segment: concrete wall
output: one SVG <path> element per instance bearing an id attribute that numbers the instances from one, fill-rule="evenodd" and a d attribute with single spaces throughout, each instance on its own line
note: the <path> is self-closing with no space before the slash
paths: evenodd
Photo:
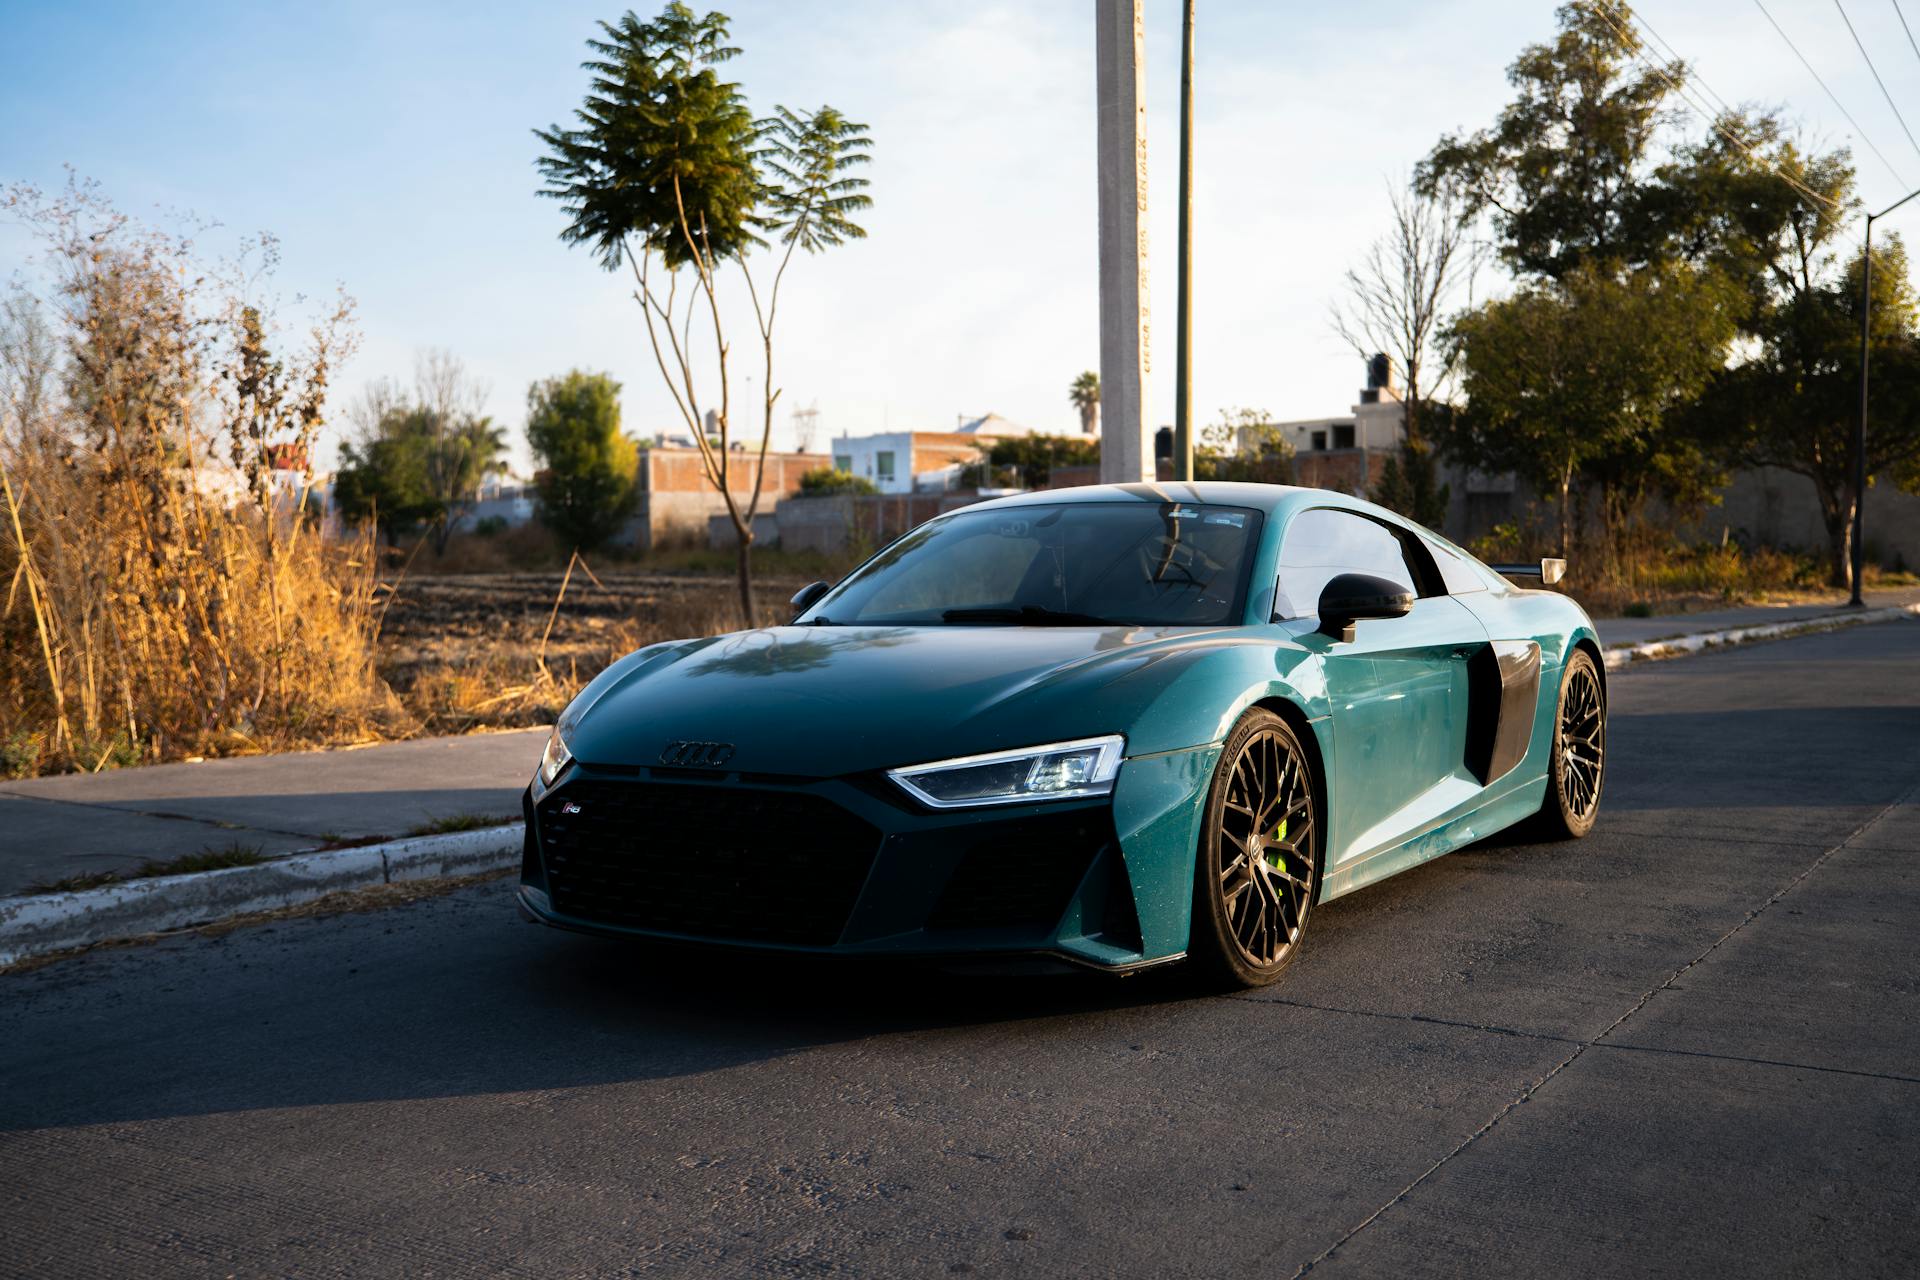
<path id="1" fill-rule="evenodd" d="M 737 534 L 732 518 L 724 513 L 709 516 L 707 530 L 709 547 L 713 549 L 733 550 L 737 544 Z M 777 516 L 773 512 L 764 511 L 757 513 L 752 523 L 755 549 L 779 546 L 779 525 Z"/>
<path id="2" fill-rule="evenodd" d="M 638 490 L 635 512 L 621 540 L 641 549 L 678 542 L 701 544 L 708 542 L 710 518 L 726 514 L 726 501 L 707 479 L 698 448 L 656 447 L 642 451 L 636 483 Z M 759 503 L 759 515 L 770 515 L 780 498 L 798 491 L 801 475 L 810 470 L 832 465 L 825 453 L 769 453 L 766 458 L 766 476 Z M 759 461 L 757 453 L 742 450 L 730 453 L 728 486 L 742 506 L 750 498 Z"/>
<path id="3" fill-rule="evenodd" d="M 1711 539 L 1730 536 L 1765 545 L 1825 555 L 1829 541 L 1812 480 L 1798 474 L 1774 468 L 1757 468 L 1739 473 L 1722 495 L 1722 504 L 1707 511 L 1687 532 L 1692 537 Z M 1889 568 L 1920 568 L 1920 496 L 1900 492 L 1884 481 L 1868 489 L 1865 511 L 1865 542 L 1868 561 Z"/>
<path id="4" fill-rule="evenodd" d="M 790 551 L 814 551 L 835 554 L 862 547 L 873 551 L 933 516 L 981 501 L 979 494 L 962 493 L 905 495 L 797 497 L 781 500 L 777 512 L 780 547 Z"/>

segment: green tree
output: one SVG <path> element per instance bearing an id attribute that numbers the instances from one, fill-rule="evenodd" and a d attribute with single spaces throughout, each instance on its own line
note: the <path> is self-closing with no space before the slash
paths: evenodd
<path id="1" fill-rule="evenodd" d="M 1281 484 L 1292 482 L 1293 448 L 1267 410 L 1243 407 L 1221 410 L 1217 420 L 1201 428 L 1195 450 L 1195 479 L 1215 480 Z"/>
<path id="2" fill-rule="evenodd" d="M 1656 258 L 1664 234 L 1647 217 L 1646 197 L 1661 158 L 1655 145 L 1668 97 L 1687 77 L 1683 63 L 1652 64 L 1631 26 L 1630 11 L 1624 4 L 1597 5 L 1579 0 L 1557 10 L 1559 32 L 1551 42 L 1527 46 L 1507 71 L 1516 95 L 1489 128 L 1465 135 L 1445 135 L 1416 171 L 1415 189 L 1425 196 L 1453 197 L 1468 216 L 1490 214 L 1500 256 L 1519 275 L 1561 279 L 1587 263 L 1642 265 Z"/>
<path id="3" fill-rule="evenodd" d="M 1001 438 L 982 448 L 980 461 L 962 469 L 961 484 L 979 487 L 990 485 L 997 478 L 1012 479 L 1020 488 L 1041 489 L 1048 487 L 1055 468 L 1092 465 L 1099 462 L 1100 446 L 1097 439 L 1036 434 Z"/>
<path id="4" fill-rule="evenodd" d="M 1828 539 L 1829 581 L 1838 588 L 1851 586 L 1851 526 L 1859 497 L 1854 486 L 1853 440 L 1858 416 L 1859 342 L 1862 256 L 1856 251 L 1838 272 L 1802 275 L 1800 283 L 1764 309 L 1754 327 L 1758 348 L 1747 361 L 1720 374 L 1696 413 L 1740 463 L 1776 466 L 1806 476 L 1814 485 Z M 1920 329 L 1916 325 L 1917 302 L 1903 245 L 1895 236 L 1873 249 L 1874 304 L 1869 328 L 1872 353 L 1867 469 L 1870 477 L 1885 476 L 1920 491 Z"/>
<path id="5" fill-rule="evenodd" d="M 444 352 L 428 351 L 416 363 L 414 388 L 405 393 L 385 379 L 370 386 L 354 410 L 359 437 L 345 442 L 335 486 L 335 499 L 348 519 L 375 519 L 389 543 L 403 530 L 424 524 L 441 553 L 485 479 L 505 469 L 506 432 L 479 411 L 484 392 L 456 359 Z"/>
<path id="6" fill-rule="evenodd" d="M 1079 414 L 1083 434 L 1092 435 L 1097 431 L 1100 399 L 1100 382 L 1098 372 L 1086 371 L 1076 377 L 1070 385 L 1069 400 Z"/>
<path id="7" fill-rule="evenodd" d="M 591 247 L 606 270 L 630 266 L 655 360 L 736 531 L 738 585 L 744 625 L 755 626 L 750 550 L 779 388 L 773 370 L 774 335 L 781 285 L 796 248 L 812 255 L 865 235 L 854 216 L 870 205 L 865 181 L 850 171 L 869 160 L 866 127 L 825 106 L 807 114 L 776 107 L 773 115 L 755 121 L 738 84 L 721 79 L 717 67 L 736 56 L 724 14 L 699 15 L 677 0 L 649 23 L 629 12 L 590 42 L 592 85 L 574 126 L 535 131 L 548 150 L 537 162 L 546 183 L 539 193 L 560 201 L 569 218 L 563 240 Z M 764 359 L 758 457 L 744 500 L 731 475 L 736 459 L 729 377 L 730 352 L 718 299 L 718 280 L 727 271 L 738 271 L 750 295 Z M 711 367 L 691 350 L 694 309 L 703 308 L 712 343 Z M 763 246 L 770 248 L 774 267 L 763 291 L 749 268 L 749 254 Z"/>
<path id="8" fill-rule="evenodd" d="M 606 374 L 588 374 L 576 369 L 561 377 L 546 379 L 529 387 L 527 439 L 539 469 L 535 478 L 540 519 L 565 541 L 584 551 L 598 547 L 617 531 L 634 507 L 638 450 L 620 428 L 619 384 Z"/>
<path id="9" fill-rule="evenodd" d="M 374 520 L 383 539 L 392 545 L 404 530 L 437 518 L 442 509 L 428 496 L 424 460 L 424 436 L 411 429 L 403 414 L 382 421 L 379 432 L 341 445 L 342 464 L 336 472 L 333 494 L 336 506 L 344 517 L 355 522 Z"/>
<path id="10" fill-rule="evenodd" d="M 1717 273 L 1670 267 L 1641 269 L 1620 280 L 1598 269 L 1579 269 L 1563 281 L 1534 284 L 1457 318 L 1450 335 L 1459 348 L 1466 409 L 1436 420 L 1445 451 L 1489 470 L 1513 470 L 1557 500 L 1560 550 L 1565 555 L 1574 532 L 1574 486 L 1584 470 L 1601 475 L 1601 507 L 1610 534 L 1618 531 L 1642 493 L 1605 464 L 1622 456 L 1636 458 L 1650 482 L 1678 486 L 1679 479 L 1646 469 L 1675 420 L 1721 366 L 1734 334 L 1727 281 Z"/>
<path id="11" fill-rule="evenodd" d="M 1368 494 L 1370 500 L 1430 528 L 1439 529 L 1445 522 L 1451 498 L 1451 486 L 1440 482 L 1434 450 L 1424 437 L 1417 443 L 1409 439 L 1385 459 L 1380 477 Z"/>

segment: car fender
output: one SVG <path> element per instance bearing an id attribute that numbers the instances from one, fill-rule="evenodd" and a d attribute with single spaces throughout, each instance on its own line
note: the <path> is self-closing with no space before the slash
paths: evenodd
<path id="1" fill-rule="evenodd" d="M 1128 756 L 1115 787 L 1113 814 L 1147 957 L 1168 957 L 1187 950 L 1195 863 L 1210 789 L 1225 738 L 1253 705 L 1284 703 L 1294 708 L 1306 723 L 1322 760 L 1331 752 L 1331 726 L 1322 665 L 1312 653 L 1289 642 L 1283 633 L 1261 627 L 1261 633 L 1181 650 L 1174 671 L 1160 670 L 1158 694 L 1137 714 L 1130 733 Z"/>

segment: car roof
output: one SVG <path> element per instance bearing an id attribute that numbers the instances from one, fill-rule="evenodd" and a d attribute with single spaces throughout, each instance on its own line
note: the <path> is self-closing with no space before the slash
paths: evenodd
<path id="1" fill-rule="evenodd" d="M 1271 514 L 1307 506 L 1334 506 L 1381 515 L 1405 524 L 1404 519 L 1373 504 L 1338 491 L 1290 485 L 1229 481 L 1159 481 L 1128 484 L 1107 484 L 1029 491 L 973 504 L 958 510 L 972 510 L 1040 504 L 1133 501 L 1153 503 L 1182 502 L 1250 507 Z"/>

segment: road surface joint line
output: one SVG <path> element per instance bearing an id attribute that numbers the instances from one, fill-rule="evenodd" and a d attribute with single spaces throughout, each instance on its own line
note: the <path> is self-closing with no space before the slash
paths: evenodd
<path id="1" fill-rule="evenodd" d="M 203 818 L 177 812 L 154 810 L 61 798 L 17 793 L 1 793 L 7 798 L 49 805 L 78 808 L 93 812 L 100 812 L 199 824 L 225 831 L 251 831 L 304 839 L 319 839 L 323 833 L 290 830 L 263 826 L 250 823 L 234 823 L 211 818 Z"/>
<path id="2" fill-rule="evenodd" d="M 1789 1070 L 1841 1075 L 1908 1084 L 1920 1084 L 1920 1077 L 1842 1067 L 1835 1067 L 1698 1050 L 1614 1042 L 1602 1043 L 1595 1042 L 1590 1046 L 1617 1052 L 1633 1052 L 1692 1057 L 1724 1062 Z"/>
<path id="3" fill-rule="evenodd" d="M 1608 1042 L 1544 1032 L 1529 1031 L 1500 1025 L 1439 1018 L 1428 1015 L 1325 1005 L 1304 1001 L 1244 995 L 1229 997 L 1243 1003 L 1290 1007 L 1308 1011 L 1401 1022 L 1410 1022 L 1516 1038 L 1621 1051 L 1678 1055 L 1746 1065 L 1853 1076 L 1903 1083 L 1920 1084 L 1920 1076 L 1912 1076 L 1700 1050 Z"/>
<path id="4" fill-rule="evenodd" d="M 1332 1013 L 1349 1016 L 1419 1023 L 1526 1039 L 1571 1044 L 1590 1043 L 1575 1037 L 1529 1031 L 1493 1024 L 1477 1023 L 1440 1018 L 1422 1014 L 1393 1012 L 1324 1005 L 1281 998 L 1266 998 L 1251 995 L 1230 997 L 1244 1003 L 1291 1007 L 1311 1011 Z"/>
<path id="5" fill-rule="evenodd" d="M 1451 1161 L 1463 1153 L 1592 1048 L 1633 1048 L 1604 1044 L 1609 1036 L 1646 1006 L 1660 992 L 1668 989 L 1846 848 L 1850 847 L 1856 838 L 1920 796 L 1920 785 L 1916 785 L 1891 803 L 1880 809 L 1836 844 L 1832 846 L 1688 962 L 1646 992 L 1593 1039 L 1575 1043 L 1574 1051 L 1530 1084 L 1479 1127 L 1334 1242 L 1295 1271 L 1291 1280 L 1298 1280 L 1374 1224 Z"/>

